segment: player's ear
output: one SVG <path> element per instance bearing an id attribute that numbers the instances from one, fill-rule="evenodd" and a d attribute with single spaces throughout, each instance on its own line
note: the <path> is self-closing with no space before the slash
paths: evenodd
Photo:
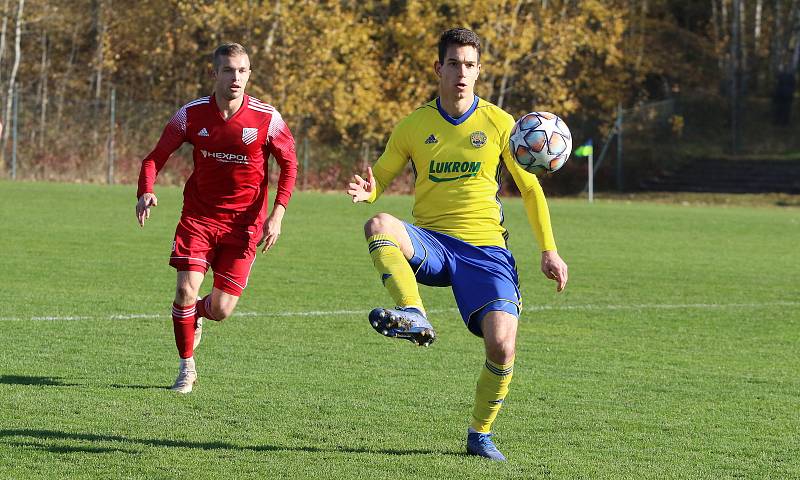
<path id="1" fill-rule="evenodd" d="M 434 69 L 436 76 L 440 78 L 441 76 L 441 69 L 442 65 L 437 59 L 434 63 Z"/>

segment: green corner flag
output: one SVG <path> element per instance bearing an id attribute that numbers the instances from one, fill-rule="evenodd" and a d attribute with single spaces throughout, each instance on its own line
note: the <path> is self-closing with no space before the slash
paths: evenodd
<path id="1" fill-rule="evenodd" d="M 585 157 L 589 156 L 593 154 L 593 149 L 592 140 L 590 139 L 583 145 L 579 147 L 574 150 L 574 155 L 577 156 Z"/>

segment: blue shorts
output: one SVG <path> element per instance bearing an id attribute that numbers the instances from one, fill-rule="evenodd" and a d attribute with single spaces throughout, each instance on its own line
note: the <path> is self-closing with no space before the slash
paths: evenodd
<path id="1" fill-rule="evenodd" d="M 510 251 L 502 247 L 492 246 L 477 247 L 454 237 L 403 222 L 411 239 L 415 254 L 409 261 L 419 283 L 430 286 L 451 286 L 460 313 L 465 324 L 473 334 L 482 337 L 481 321 L 488 311 L 505 311 L 519 318 L 521 306 L 521 297 L 515 261 Z"/>

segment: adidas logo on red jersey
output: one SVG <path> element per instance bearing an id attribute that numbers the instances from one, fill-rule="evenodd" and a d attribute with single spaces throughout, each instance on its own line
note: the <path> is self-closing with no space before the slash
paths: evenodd
<path id="1" fill-rule="evenodd" d="M 210 135 L 205 127 L 198 132 L 198 136 L 208 137 Z"/>

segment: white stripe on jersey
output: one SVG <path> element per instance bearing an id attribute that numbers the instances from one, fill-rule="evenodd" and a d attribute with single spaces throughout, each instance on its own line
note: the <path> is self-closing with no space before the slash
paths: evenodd
<path id="1" fill-rule="evenodd" d="M 264 113 L 270 113 L 274 111 L 274 107 L 259 100 L 250 96 L 250 101 L 248 104 L 248 108 L 257 111 Z"/>
<path id="2" fill-rule="evenodd" d="M 285 126 L 285 124 L 279 112 L 276 109 L 272 114 L 268 128 L 267 141 L 273 141 Z"/>
<path id="3" fill-rule="evenodd" d="M 259 112 L 271 114 L 270 122 L 267 135 L 265 139 L 265 143 L 273 141 L 285 126 L 285 124 L 280 114 L 273 106 L 263 102 L 255 97 L 249 97 L 248 108 Z"/>
<path id="4" fill-rule="evenodd" d="M 184 105 L 184 108 L 192 107 L 193 106 L 202 104 L 206 104 L 210 102 L 210 98 L 211 97 L 207 96 L 206 97 L 202 97 L 194 100 Z"/>
<path id="5" fill-rule="evenodd" d="M 250 97 L 251 104 L 252 103 L 261 106 L 270 108 L 274 108 L 272 106 L 264 102 L 263 102 L 256 98 L 252 97 Z"/>
<path id="6" fill-rule="evenodd" d="M 207 104 L 211 101 L 209 96 L 196 99 L 186 104 L 177 111 L 169 122 L 171 124 L 178 130 L 178 134 L 182 136 L 186 134 L 187 126 L 187 109 L 191 107 L 204 104 Z"/>
<path id="7" fill-rule="evenodd" d="M 270 106 L 266 106 L 258 104 L 249 104 L 248 107 L 255 110 L 270 112 L 274 110 L 274 108 Z"/>
<path id="8" fill-rule="evenodd" d="M 271 113 L 274 111 L 272 110 L 263 109 L 251 106 L 248 107 L 248 108 L 255 111 L 263 113 Z"/>

